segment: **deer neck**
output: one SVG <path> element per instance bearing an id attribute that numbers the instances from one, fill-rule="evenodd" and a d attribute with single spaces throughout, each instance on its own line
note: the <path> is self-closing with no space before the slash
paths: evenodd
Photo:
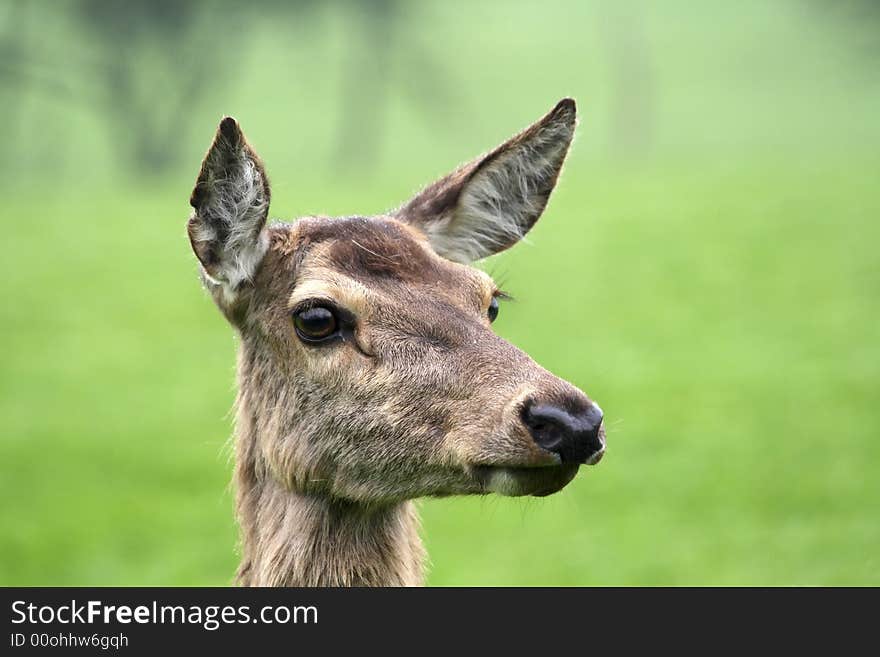
<path id="1" fill-rule="evenodd" d="M 268 424 L 260 416 L 263 405 L 248 393 L 246 382 L 241 379 L 237 413 L 235 482 L 237 514 L 241 528 L 242 558 L 236 581 L 243 586 L 417 586 L 423 584 L 425 553 L 418 534 L 419 524 L 418 515 L 413 501 L 377 505 L 370 505 L 341 499 L 317 492 L 299 492 L 280 482 L 271 472 L 260 452 L 261 434 Z"/>
<path id="2" fill-rule="evenodd" d="M 271 482 L 256 492 L 257 500 L 246 500 L 244 504 L 255 509 L 255 516 L 248 518 L 242 517 L 242 560 L 238 574 L 238 583 L 248 586 L 402 586 L 422 584 L 423 551 L 417 532 L 418 522 L 413 503 L 409 502 L 376 509 L 319 496 L 292 493 Z"/>

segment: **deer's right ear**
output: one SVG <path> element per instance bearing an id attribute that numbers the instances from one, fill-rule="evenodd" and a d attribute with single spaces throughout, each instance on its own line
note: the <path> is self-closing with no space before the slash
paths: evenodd
<path id="1" fill-rule="evenodd" d="M 576 122 L 576 106 L 572 98 L 562 100 L 544 117 L 488 154 L 465 165 L 429 186 L 396 212 L 397 218 L 420 229 L 438 254 L 448 259 L 467 264 L 508 248 L 523 238 L 542 214 L 559 175 L 574 134 Z"/>
<path id="2" fill-rule="evenodd" d="M 242 284 L 252 279 L 267 249 L 267 238 L 263 230 L 268 213 L 270 198 L 269 183 L 261 161 L 248 143 L 235 119 L 227 117 L 221 121 L 213 142 L 203 162 L 190 202 L 194 210 L 188 224 L 188 232 L 192 247 L 201 264 L 208 281 L 221 287 L 225 301 L 231 301 Z"/>

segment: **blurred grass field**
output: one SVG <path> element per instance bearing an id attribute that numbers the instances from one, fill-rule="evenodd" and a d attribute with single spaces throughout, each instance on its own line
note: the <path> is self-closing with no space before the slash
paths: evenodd
<path id="1" fill-rule="evenodd" d="M 566 94 L 578 98 L 581 122 L 574 150 L 546 214 L 524 244 L 484 264 L 516 298 L 501 309 L 496 331 L 601 402 L 608 422 L 609 454 L 559 494 L 546 499 L 467 498 L 428 500 L 421 503 L 432 585 L 815 585 L 880 585 L 880 37 L 880 21 L 857 20 L 825 3 L 631 3 L 651 52 L 650 114 L 634 150 L 615 146 L 615 103 L 603 35 L 609 14 L 594 3 L 431 3 L 409 30 L 446 68 L 456 99 L 426 114 L 396 95 L 390 100 L 381 156 L 340 172 L 328 145 L 341 112 L 361 112 L 357 104 L 341 108 L 330 64 L 343 58 L 346 20 L 326 17 L 324 38 L 286 44 L 284 26 L 261 23 L 239 76 L 189 108 L 196 114 L 180 167 L 154 178 L 117 171 L 102 123 L 87 107 L 60 108 L 31 93 L 18 129 L 27 145 L 3 157 L 0 400 L 0 585 L 222 585 L 230 582 L 237 562 L 229 478 L 235 339 L 199 285 L 184 229 L 189 191 L 219 116 L 234 113 L 265 160 L 274 184 L 272 217 L 378 212 L 405 200 L 415 189 L 530 123 Z M 34 153 L 58 154 L 47 169 Z"/>

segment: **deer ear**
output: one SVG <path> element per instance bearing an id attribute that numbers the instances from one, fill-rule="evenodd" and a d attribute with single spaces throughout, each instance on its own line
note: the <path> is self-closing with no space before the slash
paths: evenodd
<path id="1" fill-rule="evenodd" d="M 554 188 L 573 137 L 576 121 L 576 106 L 574 100 L 567 98 L 562 100 L 544 117 L 488 154 L 467 164 L 427 187 L 395 213 L 397 218 L 422 230 L 437 254 L 454 261 L 469 263 L 506 249 L 518 242 L 532 227 L 541 215 Z"/>
<path id="2" fill-rule="evenodd" d="M 194 211 L 188 223 L 188 232 L 192 247 L 201 264 L 209 283 L 222 286 L 223 296 L 227 301 L 232 299 L 243 283 L 252 279 L 266 251 L 268 242 L 263 230 L 267 218 L 270 199 L 269 184 L 261 161 L 248 143 L 235 119 L 227 117 L 221 121 L 211 146 L 202 164 L 190 201 Z"/>

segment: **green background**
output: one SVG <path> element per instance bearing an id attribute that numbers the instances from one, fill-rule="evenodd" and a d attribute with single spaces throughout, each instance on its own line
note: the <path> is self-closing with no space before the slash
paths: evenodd
<path id="1" fill-rule="evenodd" d="M 559 494 L 546 499 L 456 498 L 421 502 L 432 585 L 763 585 L 880 585 L 880 11 L 871 2 L 549 2 L 303 3 L 246 3 L 225 17 L 216 7 L 194 3 L 186 23 L 131 9 L 116 26 L 106 3 L 8 3 L 0 9 L 0 46 L 7 53 L 0 77 L 0 180 L 3 246 L 0 262 L 0 585 L 222 585 L 230 582 L 238 559 L 229 482 L 235 339 L 201 288 L 184 229 L 192 183 L 220 116 L 233 113 L 265 160 L 273 183 L 272 217 L 379 212 L 400 203 L 425 183 L 507 138 L 569 94 L 578 100 L 581 119 L 573 152 L 544 217 L 523 245 L 484 264 L 518 300 L 504 305 L 495 330 L 602 403 L 608 423 L 608 454 Z M 179 79 L 192 70 L 193 89 Z"/>

